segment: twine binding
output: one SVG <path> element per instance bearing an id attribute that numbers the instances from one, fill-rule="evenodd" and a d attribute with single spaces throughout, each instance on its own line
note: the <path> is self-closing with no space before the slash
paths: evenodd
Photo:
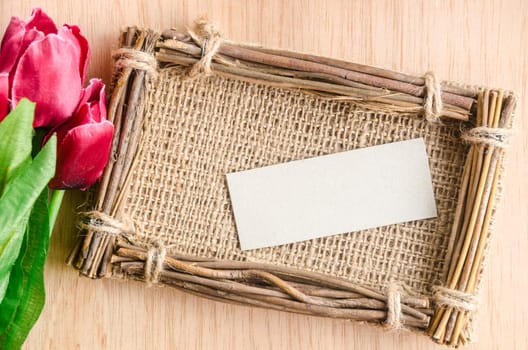
<path id="1" fill-rule="evenodd" d="M 111 216 L 99 211 L 89 211 L 87 212 L 83 212 L 79 214 L 80 219 L 77 225 L 79 229 L 95 233 L 100 233 L 107 234 L 115 236 L 120 235 L 134 234 L 135 231 L 134 228 L 116 219 Z"/>
<path id="2" fill-rule="evenodd" d="M 440 81 L 435 76 L 434 72 L 430 71 L 424 75 L 425 85 L 424 111 L 424 115 L 427 121 L 437 123 L 435 122 L 439 122 L 443 107 L 441 87 Z"/>
<path id="3" fill-rule="evenodd" d="M 204 19 L 200 19 L 196 21 L 194 30 L 188 30 L 188 32 L 191 37 L 201 48 L 201 59 L 192 66 L 187 75 L 191 79 L 201 76 L 207 76 L 212 74 L 211 68 L 211 64 L 221 45 L 223 40 L 221 34 L 214 24 Z"/>
<path id="4" fill-rule="evenodd" d="M 466 311 L 471 312 L 476 310 L 478 306 L 478 297 L 472 294 L 466 293 L 455 289 L 451 289 L 446 287 L 440 286 L 435 286 L 434 289 L 433 302 L 439 307 L 443 306 L 450 307 L 459 311 Z"/>
<path id="5" fill-rule="evenodd" d="M 161 272 L 162 272 L 165 259 L 167 253 L 165 245 L 159 240 L 154 240 L 151 244 L 148 250 L 147 254 L 147 258 L 145 262 L 144 277 L 145 281 L 149 287 L 153 284 L 158 283 Z"/>
<path id="6" fill-rule="evenodd" d="M 402 328 L 402 318 L 401 295 L 401 289 L 399 285 L 392 282 L 387 289 L 387 317 L 385 321 L 386 326 L 391 329 L 398 330 Z"/>
<path id="7" fill-rule="evenodd" d="M 509 138 L 512 134 L 512 131 L 510 129 L 500 128 L 493 128 L 481 126 L 473 128 L 462 134 L 462 140 L 469 143 L 483 144 L 491 146 L 498 148 L 506 148 L 509 143 Z"/>
<path id="8" fill-rule="evenodd" d="M 158 63 L 154 56 L 146 52 L 130 48 L 121 48 L 116 50 L 112 54 L 112 58 L 116 60 L 115 65 L 118 68 L 130 68 L 142 71 L 145 71 L 148 77 L 153 80 L 157 79 L 158 73 L 157 69 L 158 67 Z"/>

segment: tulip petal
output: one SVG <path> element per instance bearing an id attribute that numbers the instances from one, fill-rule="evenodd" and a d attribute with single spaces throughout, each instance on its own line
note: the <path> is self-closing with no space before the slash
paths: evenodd
<path id="1" fill-rule="evenodd" d="M 101 123 L 82 125 L 69 131 L 58 147 L 56 175 L 50 182 L 50 187 L 59 189 L 76 188 L 85 189 L 94 183 L 102 174 L 104 168 L 108 160 L 109 156 L 113 133 L 113 126 L 108 120 Z"/>
<path id="2" fill-rule="evenodd" d="M 81 125 L 97 123 L 106 120 L 105 91 L 105 86 L 100 79 L 92 79 L 89 86 L 85 89 L 82 88 L 80 102 L 74 115 L 58 126 L 52 129 L 44 139 L 44 143 L 46 143 L 48 138 L 54 133 L 56 133 L 59 140 L 62 140 L 70 130 Z"/>
<path id="3" fill-rule="evenodd" d="M 80 104 L 84 104 L 86 103 L 95 101 L 101 98 L 104 93 L 104 90 L 105 86 L 101 79 L 94 78 L 90 80 L 89 84 L 86 88 L 82 90 L 82 92 L 80 100 Z"/>
<path id="4" fill-rule="evenodd" d="M 25 33 L 25 24 L 22 20 L 17 17 L 12 17 L 10 22 L 5 32 L 2 42 L 0 50 L 0 72 L 10 72 L 16 61 L 17 60 Z"/>
<path id="5" fill-rule="evenodd" d="M 90 107 L 91 111 L 92 121 L 99 122 L 106 119 L 106 101 L 105 86 L 103 82 L 99 79 L 91 79 L 89 84 L 87 88 L 82 90 L 79 104 L 78 109 L 83 107 L 82 106 L 87 103 Z"/>
<path id="6" fill-rule="evenodd" d="M 43 33 L 35 29 L 30 29 L 32 30 L 22 32 L 21 35 L 17 34 L 7 40 L 0 53 L 0 57 L 2 57 L 0 64 L 0 72 L 11 72 L 12 70 L 17 64 L 20 57 L 31 43 L 42 39 L 45 37 Z"/>
<path id="7" fill-rule="evenodd" d="M 81 81 L 78 71 L 78 64 L 79 60 L 78 51 L 67 41 L 53 33 L 41 40 L 31 44 L 21 58 L 15 72 L 12 85 L 12 106 L 16 105 L 21 98 L 25 97 L 36 103 L 34 127 L 53 127 L 59 125 L 73 114 L 78 103 L 81 91 Z"/>
<path id="8" fill-rule="evenodd" d="M 1 121 L 5 118 L 8 113 L 9 109 L 9 77 L 7 73 L 0 73 L 0 121 Z"/>
<path id="9" fill-rule="evenodd" d="M 19 56 L 15 58 L 15 61 L 11 69 L 9 79 L 9 84 L 11 87 L 13 82 L 14 76 L 14 72 L 17 66 L 22 55 L 33 42 L 41 40 L 45 37 L 43 33 L 34 29 L 31 29 L 25 33 L 24 37 L 21 43 L 19 50 Z"/>
<path id="10" fill-rule="evenodd" d="M 106 99 L 105 90 L 105 86 L 100 79 L 91 79 L 90 84 L 86 89 L 82 89 L 81 94 L 80 102 L 74 115 L 63 123 L 56 127 L 50 130 L 44 139 L 43 144 L 55 133 L 60 143 L 70 130 L 82 125 L 99 123 L 102 121 L 106 120 L 106 107 L 105 103 Z"/>
<path id="11" fill-rule="evenodd" d="M 104 120 L 106 120 L 107 113 L 106 108 L 104 91 L 105 90 L 101 91 L 102 97 L 96 101 L 91 102 L 89 106 L 90 106 L 90 113 L 92 117 L 92 120 L 96 122 L 100 122 Z"/>
<path id="12" fill-rule="evenodd" d="M 71 130 L 77 127 L 88 124 L 92 123 L 89 106 L 85 104 L 71 117 L 66 120 L 65 122 L 50 130 L 43 140 L 44 145 L 50 137 L 54 134 L 58 135 L 56 136 L 60 143 Z"/>
<path id="13" fill-rule="evenodd" d="M 35 8 L 31 16 L 26 22 L 17 17 L 12 17 L 3 37 L 0 52 L 0 72 L 10 72 L 15 65 L 20 56 L 32 41 L 44 38 L 45 35 L 57 33 L 57 28 L 52 19 L 48 16 L 39 8 Z"/>
<path id="14" fill-rule="evenodd" d="M 81 79 L 81 85 L 83 85 L 85 80 L 86 75 L 90 59 L 90 50 L 88 42 L 86 38 L 82 35 L 79 27 L 75 25 L 65 25 L 59 29 L 58 35 L 72 42 L 75 47 L 79 49 L 79 72 Z"/>
<path id="15" fill-rule="evenodd" d="M 45 35 L 52 34 L 57 34 L 57 28 L 53 20 L 44 12 L 39 8 L 34 8 L 31 16 L 26 22 L 26 30 L 29 30 L 35 28 L 39 31 L 43 32 Z"/>

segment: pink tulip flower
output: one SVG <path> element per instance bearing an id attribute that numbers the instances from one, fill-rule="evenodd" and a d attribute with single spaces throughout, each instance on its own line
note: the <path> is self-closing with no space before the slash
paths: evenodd
<path id="1" fill-rule="evenodd" d="M 65 25 L 58 29 L 55 23 L 39 8 L 33 10 L 31 17 L 26 22 L 16 17 L 12 18 L 7 28 L 0 47 L 0 121 L 5 117 L 10 109 L 14 107 L 23 96 L 36 103 L 34 127 L 44 127 L 53 128 L 69 119 L 76 110 L 81 96 L 90 54 L 88 42 L 77 26 Z"/>
<path id="2" fill-rule="evenodd" d="M 113 124 L 106 120 L 105 91 L 105 85 L 98 79 L 92 79 L 88 87 L 81 92 L 81 100 L 72 118 L 50 131 L 45 141 L 56 132 L 58 144 L 56 174 L 48 186 L 58 189 L 76 188 L 85 189 L 93 184 L 101 175 L 109 157 L 113 134 Z"/>

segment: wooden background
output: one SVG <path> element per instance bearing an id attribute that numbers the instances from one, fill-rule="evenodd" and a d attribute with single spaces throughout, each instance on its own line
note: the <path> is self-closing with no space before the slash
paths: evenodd
<path id="1" fill-rule="evenodd" d="M 92 46 L 92 63 L 88 77 L 102 77 L 108 84 L 111 76 L 111 53 L 121 26 L 137 24 L 157 29 L 191 24 L 194 18 L 203 14 L 220 23 L 226 36 L 232 39 L 309 52 L 419 74 L 433 69 L 439 78 L 514 90 L 520 98 L 517 114 L 517 134 L 511 147 L 506 176 L 506 188 L 498 215 L 488 275 L 483 284 L 482 304 L 479 322 L 479 343 L 469 349 L 528 349 L 528 309 L 526 296 L 528 287 L 528 150 L 526 113 L 528 66 L 528 1 L 391 1 L 387 0 L 361 1 L 243 1 L 99 0 L 44 0 L 37 3 L 59 23 L 79 24 Z M 112 281 L 94 281 L 78 277 L 64 262 L 76 233 L 72 219 L 79 194 L 68 195 L 54 236 L 46 271 L 47 303 L 43 313 L 26 344 L 27 349 L 356 349 L 441 349 L 424 337 L 411 334 L 386 333 L 376 328 L 344 321 L 309 317 L 212 302 L 165 288 L 145 288 L 143 284 Z M 12 14 L 27 18 L 35 2 L 22 0 L 2 0 L 0 6 L 0 30 L 4 30 Z"/>

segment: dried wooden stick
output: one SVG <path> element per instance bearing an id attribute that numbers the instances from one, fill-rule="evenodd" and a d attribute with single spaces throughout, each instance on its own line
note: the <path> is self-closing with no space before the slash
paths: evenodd
<path id="1" fill-rule="evenodd" d="M 211 68 L 217 75 L 258 84 L 266 83 L 275 87 L 295 89 L 303 89 L 308 92 L 313 91 L 338 95 L 335 99 L 346 97 L 355 103 L 371 109 L 375 109 L 389 113 L 399 112 L 400 113 L 419 113 L 423 109 L 422 105 L 423 99 L 418 99 L 411 102 L 408 96 L 401 93 L 387 92 L 380 92 L 360 93 L 361 89 L 351 87 L 347 84 L 343 85 L 333 83 L 329 83 L 316 80 L 302 79 L 272 74 L 257 70 L 240 67 L 225 66 L 217 63 L 212 63 Z M 180 55 L 164 51 L 157 52 L 157 57 L 160 62 L 171 63 L 186 67 L 189 67 L 197 63 L 200 59 Z M 467 121 L 469 117 L 469 112 L 454 106 L 446 104 L 443 113 L 445 116 L 458 120 Z"/>
<path id="2" fill-rule="evenodd" d="M 455 210 L 455 214 L 453 224 L 451 229 L 451 233 L 448 245 L 446 256 L 446 262 L 452 261 L 453 257 L 453 251 L 455 242 L 459 241 L 460 243 L 459 237 L 461 220 L 461 216 L 463 208 L 466 202 L 466 197 L 468 189 L 468 185 L 470 177 L 470 170 L 473 160 L 474 148 L 470 148 L 463 170 L 460 190 L 457 202 L 457 206 Z M 447 269 L 444 274 L 443 279 L 447 279 L 449 271 L 448 273 Z"/>
<path id="3" fill-rule="evenodd" d="M 491 187 L 490 202 L 487 208 L 481 235 L 482 236 L 478 244 L 477 251 L 474 258 L 475 262 L 472 266 L 471 272 L 468 281 L 467 286 L 467 290 L 471 292 L 475 291 L 478 274 L 481 264 L 483 256 L 484 251 L 486 246 L 486 236 L 489 230 L 491 219 L 492 213 L 496 199 L 496 193 L 498 186 L 499 176 L 500 172 L 495 170 L 495 175 L 493 179 L 493 183 Z M 500 168 L 503 159 L 504 158 L 500 157 L 496 168 Z"/>
<path id="4" fill-rule="evenodd" d="M 111 100 L 108 110 L 108 114 L 112 122 L 114 122 L 114 135 L 111 154 L 109 161 L 104 171 L 98 187 L 98 193 L 96 201 L 96 209 L 101 210 L 104 201 L 114 165 L 117 161 L 116 156 L 118 152 L 119 142 L 121 139 L 121 126 L 124 118 L 118 117 L 117 119 L 116 116 L 121 116 L 125 98 L 126 86 L 128 83 L 133 70 L 132 68 L 124 68 L 119 77 L 113 91 Z M 146 38 L 146 33 L 141 33 L 138 36 L 134 44 L 134 49 L 140 50 Z M 126 41 L 131 47 L 131 43 L 136 33 L 135 31 L 129 30 L 122 36 L 121 41 Z"/>
<path id="5" fill-rule="evenodd" d="M 381 310 L 385 316 L 386 304 L 378 300 L 366 297 L 347 299 L 338 299 L 304 294 L 292 284 L 275 276 L 271 273 L 252 269 L 236 270 L 225 270 L 221 263 L 214 267 L 221 269 L 211 269 L 176 261 L 170 257 L 165 257 L 165 264 L 167 268 L 176 270 L 165 270 L 161 273 L 166 283 L 171 284 L 181 281 L 202 287 L 214 289 L 237 297 L 242 294 L 249 298 L 273 303 L 277 306 L 283 306 L 292 310 L 309 310 L 317 314 L 332 317 L 344 317 L 354 319 L 356 313 L 351 310 L 358 310 L 359 314 L 367 320 L 373 314 L 365 311 Z M 117 252 L 118 256 L 135 257 L 140 260 L 130 261 L 118 262 L 120 270 L 128 274 L 132 274 L 139 278 L 144 270 L 146 255 L 143 249 L 120 248 Z M 402 314 L 402 320 L 411 327 L 425 327 L 428 322 L 428 317 L 417 311 Z M 249 281 L 256 278 L 279 287 L 278 291 L 263 288 L 256 285 L 245 285 L 232 280 L 240 280 Z M 267 265 L 270 270 L 275 270 L 275 266 Z M 167 278 L 173 281 L 167 283 Z M 283 271 L 290 270 L 282 267 Z"/>
<path id="6" fill-rule="evenodd" d="M 229 261 L 199 262 L 190 264 L 170 257 L 166 257 L 166 264 L 169 268 L 202 277 L 217 279 L 246 279 L 254 277 L 265 280 L 275 285 L 296 299 L 311 304 L 317 304 L 318 301 L 308 297 L 288 284 L 284 284 L 282 280 L 274 278 L 272 274 L 288 279 L 289 275 L 294 273 L 297 278 L 305 278 L 312 283 L 319 285 L 326 285 L 333 288 L 345 288 L 354 292 L 360 293 L 366 297 L 386 302 L 387 298 L 385 295 L 364 287 L 358 286 L 352 283 L 333 277 L 311 272 L 306 272 L 299 270 L 294 270 L 283 267 L 257 263 Z M 133 248 L 119 248 L 115 254 L 126 257 L 132 257 L 140 261 L 146 260 L 146 252 L 139 249 Z M 420 320 L 424 320 L 429 319 L 427 315 L 403 303 L 402 311 Z M 414 300 L 414 304 L 425 304 Z"/>
<path id="7" fill-rule="evenodd" d="M 346 79 L 340 77 L 318 72 L 309 72 L 278 68 L 259 63 L 237 60 L 232 59 L 218 53 L 215 57 L 215 61 L 232 68 L 248 69 L 254 72 L 256 68 L 259 72 L 270 74 L 273 76 L 281 76 L 319 81 L 356 88 L 354 91 L 360 96 L 367 97 L 372 101 L 385 97 L 382 102 L 389 104 L 409 106 L 423 105 L 423 98 L 396 92 L 392 92 L 384 88 L 380 88 Z M 170 40 L 166 40 L 158 44 L 159 50 L 157 54 L 159 60 L 171 63 L 189 64 L 189 58 L 194 57 L 196 63 L 201 56 L 201 48 L 194 44 L 188 44 L 184 41 Z M 468 112 L 461 108 L 445 103 L 444 116 L 452 118 L 466 121 Z M 178 55 L 174 55 L 175 51 L 183 53 L 186 60 L 178 60 Z M 465 96 L 475 96 L 474 89 L 466 91 Z M 341 96 L 331 95 L 328 98 L 337 99 L 342 99 Z M 374 71 L 377 70 L 367 66 L 366 71 Z M 262 79 L 250 82 L 263 83 Z M 241 79 L 235 74 L 229 77 Z M 392 72 L 394 77 L 401 73 Z M 418 81 L 424 82 L 423 78 L 417 78 Z M 456 87 L 453 91 L 464 90 Z M 380 69 L 390 75 L 388 71 Z M 324 87 L 320 87 L 324 92 Z M 271 82 L 272 85 L 278 84 Z"/>
<path id="8" fill-rule="evenodd" d="M 446 280 L 448 289 L 458 290 L 469 295 L 474 295 L 488 237 L 488 233 L 491 217 L 495 202 L 501 166 L 503 149 L 497 148 L 491 144 L 472 144 L 467 158 L 463 176 L 462 185 L 449 247 L 454 247 L 452 240 L 458 241 L 451 257 L 451 261 Z M 465 343 L 468 339 L 464 333 L 469 317 L 469 311 L 464 309 L 456 309 L 451 306 L 443 305 L 437 309 L 427 332 L 435 341 L 456 346 Z M 478 97 L 477 116 L 476 121 L 478 126 L 488 127 L 495 129 L 509 125 L 514 100 L 510 95 L 505 99 L 502 91 L 489 93 L 486 91 Z M 457 225 L 464 216 L 462 227 Z M 463 180 L 469 177 L 469 181 Z"/>
<path id="9" fill-rule="evenodd" d="M 142 91 L 145 77 L 145 71 L 137 71 L 130 67 L 125 67 L 120 73 L 120 78 L 116 80 L 115 87 L 108 112 L 115 124 L 115 133 L 112 148 L 111 157 L 100 182 L 96 202 L 96 209 L 108 214 L 116 212 L 118 203 L 116 199 L 123 191 L 123 186 L 128 178 L 139 143 L 139 138 L 141 131 L 141 118 L 133 118 L 138 112 L 136 107 L 138 103 L 140 91 Z M 111 256 L 108 246 L 113 246 L 114 240 L 104 234 L 89 231 L 84 233 L 83 243 L 80 254 L 75 262 L 69 258 L 70 262 L 79 267 L 82 273 L 94 278 L 105 271 L 108 260 Z M 138 31 L 135 27 L 126 31 L 121 37 L 120 42 L 139 51 L 152 51 L 158 37 L 154 32 L 146 31 Z M 121 157 L 116 157 L 117 153 Z"/>
<path id="10" fill-rule="evenodd" d="M 121 138 L 121 129 L 123 118 L 120 117 L 124 108 L 125 90 L 133 70 L 132 68 L 125 68 L 114 82 L 114 87 L 111 102 L 108 110 L 109 120 L 114 123 L 114 136 L 112 146 L 111 156 L 101 178 L 98 188 L 96 202 L 95 206 L 97 210 L 102 210 L 104 205 L 108 188 L 117 159 L 116 155 L 118 151 Z M 67 262 L 77 268 L 84 274 L 90 274 L 91 266 L 92 261 L 99 256 L 101 239 L 97 234 L 91 231 L 81 233 L 82 244 L 78 253 L 69 257 Z M 134 28 L 130 28 L 125 32 L 123 32 L 120 38 L 120 44 L 123 46 L 132 47 L 137 50 L 141 50 L 147 35 L 146 31 L 140 33 Z"/>
<path id="11" fill-rule="evenodd" d="M 422 86 L 426 83 L 422 77 L 418 77 L 403 73 L 380 68 L 344 61 L 331 58 L 283 50 L 269 49 L 256 46 L 251 46 L 251 48 L 255 50 L 287 57 L 292 57 L 329 65 L 377 76 L 383 77 L 394 80 L 405 82 L 420 86 Z M 442 83 L 442 90 L 454 94 L 473 98 L 477 96 L 477 92 L 476 89 Z"/>
<path id="12" fill-rule="evenodd" d="M 468 256 L 464 271 L 459 282 L 459 288 L 463 290 L 467 293 L 475 293 L 474 288 L 470 288 L 469 283 L 471 271 L 477 270 L 481 263 L 482 253 L 487 239 L 489 224 L 485 222 L 487 217 L 489 221 L 495 198 L 491 198 L 491 194 L 496 192 L 493 185 L 497 186 L 498 178 L 497 164 L 499 161 L 501 151 L 498 149 L 490 149 L 488 151 L 490 158 L 493 156 L 492 162 L 489 173 L 487 174 L 485 192 L 487 196 L 480 208 L 479 215 L 479 230 L 476 230 L 476 239 L 472 239 L 472 254 Z M 497 96 L 492 99 L 490 118 L 489 123 L 492 128 L 498 128 L 503 100 L 503 94 L 501 90 Z M 468 312 L 460 312 L 456 319 L 450 344 L 456 345 L 463 328 L 466 325 Z M 475 262 L 476 252 L 480 246 L 482 251 L 477 262 Z M 470 287 L 474 287 L 474 282 L 472 282 Z M 473 275 L 473 281 L 477 276 Z"/>
<path id="13" fill-rule="evenodd" d="M 270 52 L 251 46 L 223 42 L 214 57 L 217 64 L 211 67 L 215 72 L 222 71 L 226 74 L 225 70 L 229 67 L 231 76 L 249 78 L 257 73 L 268 74 L 270 78 L 253 77 L 256 81 L 269 83 L 275 86 L 298 88 L 309 90 L 324 91 L 340 96 L 343 92 L 342 87 L 354 87 L 358 90 L 345 89 L 344 96 L 366 98 L 371 97 L 367 101 L 371 103 L 378 102 L 370 107 L 386 104 L 391 107 L 394 112 L 404 112 L 395 107 L 406 101 L 411 101 L 415 98 L 421 98 L 422 102 L 415 100 L 411 105 L 419 110 L 423 109 L 423 99 L 425 95 L 424 79 L 381 69 L 352 64 L 348 65 L 310 55 L 287 53 L 282 54 L 278 51 Z M 180 34 L 172 33 L 166 34 L 165 40 L 159 41 L 157 57 L 160 62 L 188 65 L 196 63 L 202 56 L 202 47 L 206 46 L 205 40 L 193 38 Z M 442 96 L 444 107 L 444 116 L 466 121 L 475 101 L 475 90 L 456 87 L 447 90 L 444 86 Z M 383 96 L 383 100 L 377 100 L 372 97 L 377 94 Z M 318 82 L 324 84 L 311 84 L 311 82 Z M 298 78 L 295 80 L 286 80 L 294 77 Z"/>
<path id="14" fill-rule="evenodd" d="M 501 172 L 496 170 L 494 173 L 493 182 L 491 186 L 491 191 L 489 196 L 490 201 L 486 209 L 483 227 L 481 233 L 481 239 L 479 240 L 477 249 L 474 260 L 475 262 L 472 266 L 466 289 L 471 292 L 475 292 L 478 274 L 482 261 L 487 240 L 486 239 L 490 226 L 492 213 L 495 206 L 495 202 L 497 198 L 496 193 Z M 503 128 L 510 123 L 514 101 L 512 104 L 509 99 L 505 107 L 506 113 L 503 112 L 498 119 L 499 127 Z M 494 169 L 500 169 L 503 161 L 503 152 L 500 148 L 493 151 L 500 154 L 496 154 L 497 164 Z"/>
<path id="15" fill-rule="evenodd" d="M 300 54 L 293 54 L 286 52 L 281 55 L 276 50 L 275 52 L 259 50 L 254 47 L 241 45 L 233 45 L 228 42 L 223 42 L 218 50 L 218 53 L 227 56 L 243 61 L 254 62 L 267 65 L 274 67 L 279 67 L 297 71 L 322 73 L 373 86 L 407 94 L 418 97 L 422 97 L 425 95 L 424 82 L 423 78 L 413 78 L 407 75 L 395 74 L 385 70 L 373 67 L 366 68 L 364 65 L 353 65 L 354 69 L 344 67 L 349 65 L 337 64 L 337 60 L 332 61 L 324 58 L 316 58 L 312 55 Z M 459 95 L 443 90 L 442 99 L 447 103 L 469 110 L 474 102 L 474 99 L 465 95 L 474 95 L 474 91 L 465 91 L 464 95 Z M 194 49 L 192 54 L 197 55 L 201 54 L 201 47 L 195 46 L 199 50 Z M 194 42 L 190 41 L 182 43 L 187 44 L 186 48 L 189 48 Z M 168 47 L 160 43 L 160 47 Z M 172 44 L 172 49 L 178 45 Z M 201 43 L 195 43 L 196 46 Z M 457 89 L 458 92 L 463 89 Z"/>

